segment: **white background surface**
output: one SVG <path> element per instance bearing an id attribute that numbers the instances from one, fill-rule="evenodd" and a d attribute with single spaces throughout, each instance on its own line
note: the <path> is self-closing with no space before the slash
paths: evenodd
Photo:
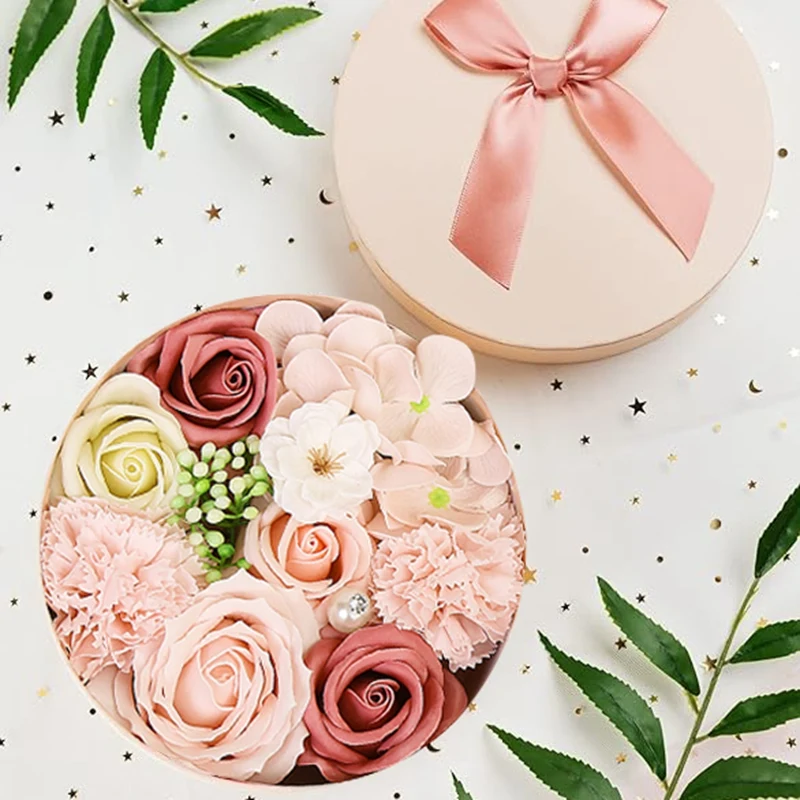
<path id="1" fill-rule="evenodd" d="M 72 78 L 78 43 L 99 3 L 80 0 L 76 17 L 25 88 L 14 112 L 0 114 L 0 402 L 11 406 L 0 414 L 0 734 L 0 796 L 22 800 L 61 800 L 74 788 L 79 800 L 238 800 L 280 797 L 427 800 L 450 799 L 449 769 L 457 772 L 477 800 L 549 797 L 484 729 L 487 721 L 594 761 L 622 789 L 626 800 L 659 798 L 635 754 L 547 661 L 535 637 L 540 628 L 567 651 L 621 673 L 646 695 L 657 694 L 673 763 L 691 724 L 688 710 L 676 691 L 647 668 L 632 648 L 616 650 L 617 633 L 600 608 L 593 577 L 600 573 L 627 596 L 646 594 L 645 609 L 685 640 L 698 663 L 717 654 L 749 578 L 758 535 L 800 476 L 800 347 L 797 172 L 800 161 L 797 121 L 799 5 L 791 0 L 726 0 L 756 51 L 773 97 L 778 147 L 788 147 L 789 157 L 778 161 L 770 206 L 780 217 L 764 221 L 750 249 L 727 283 L 693 319 L 657 344 L 608 362 L 568 368 L 538 368 L 479 358 L 479 383 L 512 450 L 527 512 L 530 562 L 538 581 L 526 587 L 520 616 L 495 672 L 471 712 L 438 742 L 441 753 L 422 753 L 389 771 L 342 786 L 297 790 L 243 787 L 199 779 L 160 761 L 114 731 L 71 677 L 50 635 L 36 570 L 38 517 L 46 470 L 68 418 L 93 382 L 81 372 L 91 363 L 103 371 L 147 334 L 201 305 L 261 293 L 324 293 L 378 302 L 394 322 L 417 336 L 424 331 L 386 297 L 355 253 L 337 205 L 320 204 L 319 190 L 336 197 L 329 140 L 287 139 L 227 99 L 178 74 L 156 147 L 165 157 L 143 149 L 134 113 L 137 78 L 151 48 L 123 22 L 85 127 L 77 125 Z M 312 123 L 329 131 L 336 88 L 332 83 L 379 0 L 317 0 L 324 18 L 214 72 L 227 79 L 258 82 L 290 102 Z M 740 696 L 798 685 L 800 662 L 786 661 L 727 672 L 712 716 L 715 722 Z M 770 576 L 742 630 L 749 635 L 760 617 L 774 621 L 798 615 L 800 553 Z M 186 46 L 201 36 L 201 20 L 215 24 L 268 4 L 246 0 L 206 0 L 160 25 L 169 39 Z M 800 735 L 797 723 L 767 734 L 722 743 L 721 753 L 755 752 L 800 761 L 786 739 Z M 0 3 L 0 53 L 10 47 L 23 2 Z M 213 203 L 222 208 L 221 220 L 209 222 L 204 210 Z M 634 418 L 628 406 L 638 396 L 648 413 Z M 61 127 L 47 121 L 55 109 L 66 115 Z M 747 389 L 751 379 L 764 391 L 756 396 Z"/>

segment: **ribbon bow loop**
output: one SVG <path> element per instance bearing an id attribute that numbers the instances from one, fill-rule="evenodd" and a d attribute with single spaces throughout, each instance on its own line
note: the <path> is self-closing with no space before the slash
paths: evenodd
<path id="1" fill-rule="evenodd" d="M 569 103 L 584 132 L 632 196 L 690 261 L 695 255 L 711 206 L 714 185 L 637 99 L 609 77 L 635 55 L 657 27 L 667 9 L 660 0 L 592 0 L 575 39 L 562 59 L 549 59 L 536 56 L 496 0 L 444 0 L 424 19 L 430 36 L 449 56 L 468 68 L 486 72 L 517 72 L 518 78 L 495 100 L 461 195 L 450 238 L 458 250 L 496 282 L 509 289 L 530 206 L 542 120 L 542 102 L 561 96 Z"/>

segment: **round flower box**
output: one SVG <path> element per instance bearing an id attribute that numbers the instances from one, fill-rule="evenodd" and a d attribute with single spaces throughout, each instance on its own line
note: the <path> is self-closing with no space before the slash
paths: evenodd
<path id="1" fill-rule="evenodd" d="M 41 575 L 54 632 L 72 671 L 110 718 L 152 751 L 195 772 L 234 781 L 293 785 L 347 780 L 383 770 L 429 745 L 463 713 L 489 674 L 516 615 L 523 580 L 526 531 L 509 458 L 485 402 L 475 390 L 475 361 L 465 344 L 438 334 L 417 342 L 388 324 L 378 308 L 325 297 L 257 297 L 217 306 L 165 328 L 124 356 L 103 378 L 71 419 L 47 481 L 41 528 Z"/>

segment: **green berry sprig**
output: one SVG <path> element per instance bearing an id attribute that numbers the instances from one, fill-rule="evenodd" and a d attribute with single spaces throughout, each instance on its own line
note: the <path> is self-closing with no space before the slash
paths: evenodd
<path id="1" fill-rule="evenodd" d="M 253 435 L 232 444 L 230 448 L 218 448 L 211 442 L 202 445 L 199 458 L 192 450 L 183 450 L 176 456 L 181 469 L 177 475 L 178 493 L 171 503 L 174 514 L 167 520 L 171 524 L 184 524 L 188 529 L 188 540 L 203 563 L 207 582 L 212 583 L 221 579 L 223 570 L 233 565 L 237 532 L 240 527 L 258 516 L 260 510 L 251 502 L 256 498 L 272 493 L 272 483 L 264 465 L 255 462 L 260 446 L 259 437 Z M 235 565 L 246 570 L 250 564 L 243 558 L 235 561 Z"/>

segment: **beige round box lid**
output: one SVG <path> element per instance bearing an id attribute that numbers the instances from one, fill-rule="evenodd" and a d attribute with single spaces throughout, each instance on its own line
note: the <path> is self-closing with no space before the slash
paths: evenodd
<path id="1" fill-rule="evenodd" d="M 355 48 L 341 84 L 335 122 L 334 147 L 341 197 L 350 225 L 367 261 L 398 298 L 435 327 L 460 334 L 478 349 L 524 360 L 583 360 L 629 349 L 669 328 L 711 292 L 737 262 L 761 217 L 772 176 L 773 151 L 771 110 L 760 70 L 742 34 L 716 0 L 672 0 L 663 20 L 639 52 L 611 78 L 633 92 L 715 184 L 714 200 L 699 249 L 690 264 L 624 188 L 579 129 L 563 98 L 547 101 L 532 202 L 511 289 L 503 289 L 465 258 L 448 240 L 463 184 L 493 102 L 514 76 L 473 72 L 450 60 L 427 34 L 422 21 L 439 0 L 386 0 Z M 563 56 L 589 5 L 589 0 L 498 0 L 537 55 L 553 58 Z"/>

